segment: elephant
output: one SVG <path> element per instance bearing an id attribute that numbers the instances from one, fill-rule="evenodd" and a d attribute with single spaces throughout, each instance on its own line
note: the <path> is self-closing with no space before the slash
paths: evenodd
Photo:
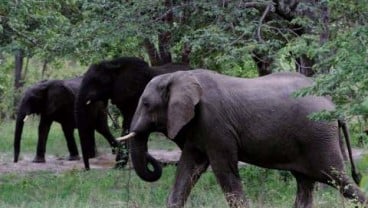
<path id="1" fill-rule="evenodd" d="M 20 144 L 24 123 L 30 114 L 37 114 L 40 116 L 40 120 L 38 128 L 38 141 L 36 155 L 33 162 L 40 163 L 46 162 L 45 160 L 46 144 L 50 128 L 53 121 L 60 123 L 66 140 L 68 149 L 70 154 L 67 160 L 78 160 L 80 159 L 73 132 L 76 127 L 76 124 L 74 114 L 74 103 L 82 81 L 82 76 L 67 80 L 44 80 L 39 82 L 28 88 L 23 94 L 19 105 L 17 111 L 16 123 L 14 141 L 14 163 L 18 162 L 20 150 Z M 100 133 L 111 143 L 116 143 L 114 136 L 111 134 L 107 124 L 107 115 L 105 111 L 106 103 L 96 103 L 96 109 L 95 114 L 97 115 L 94 121 L 96 125 L 96 130 Z"/>
<path id="2" fill-rule="evenodd" d="M 87 171 L 90 168 L 88 159 L 95 157 L 95 140 L 93 132 L 93 124 L 90 122 L 94 120 L 93 115 L 90 113 L 94 108 L 92 104 L 99 101 L 107 102 L 110 99 L 112 104 L 116 105 L 124 119 L 122 125 L 123 130 L 122 135 L 127 133 L 140 96 L 146 85 L 153 77 L 157 75 L 180 70 L 187 70 L 191 67 L 184 65 L 171 63 L 157 67 L 150 67 L 146 62 L 139 58 L 131 57 L 120 57 L 110 60 L 105 60 L 91 65 L 84 76 L 76 103 L 76 116 L 81 144 L 84 164 Z M 128 158 L 128 153 L 118 150 L 116 161 L 120 162 L 120 167 L 126 165 Z M 122 146 L 127 149 L 126 143 Z M 117 147 L 114 143 L 112 147 Z"/>
<path id="3" fill-rule="evenodd" d="M 167 207 L 183 207 L 191 190 L 201 175 L 210 165 L 230 207 L 245 207 L 248 203 L 243 193 L 243 189 L 238 170 L 238 161 L 244 162 L 265 168 L 284 170 L 290 171 L 297 181 L 297 191 L 294 207 L 301 208 L 312 207 L 313 201 L 313 187 L 317 181 L 336 187 L 346 198 L 355 199 L 361 203 L 366 203 L 366 198 L 362 191 L 350 180 L 344 170 L 344 163 L 338 137 L 339 131 L 343 130 L 348 147 L 353 176 L 356 180 L 358 175 L 353 162 L 346 124 L 342 120 L 336 121 L 315 121 L 308 117 L 311 113 L 323 111 L 332 111 L 335 107 L 330 98 L 319 96 L 313 96 L 297 97 L 293 95 L 296 90 L 313 85 L 312 80 L 298 73 L 286 72 L 275 73 L 261 77 L 247 79 L 228 76 L 203 69 L 198 69 L 189 71 L 176 72 L 155 77 L 147 85 L 140 99 L 130 127 L 130 133 L 116 141 L 129 141 L 132 161 L 135 171 L 140 178 L 150 182 L 158 180 L 161 176 L 162 169 L 158 161 L 149 154 L 147 150 L 148 135 L 152 132 L 161 132 L 178 145 L 182 152 L 181 156 L 178 162 L 174 184 L 167 201 Z"/>

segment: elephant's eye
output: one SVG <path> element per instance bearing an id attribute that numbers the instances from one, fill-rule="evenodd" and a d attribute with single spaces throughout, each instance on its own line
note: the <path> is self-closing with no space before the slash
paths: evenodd
<path id="1" fill-rule="evenodd" d="M 144 100 L 142 103 L 144 107 L 149 108 L 150 105 L 148 101 Z"/>

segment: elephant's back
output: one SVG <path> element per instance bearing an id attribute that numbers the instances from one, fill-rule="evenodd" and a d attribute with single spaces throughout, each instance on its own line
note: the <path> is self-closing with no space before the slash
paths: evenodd
<path id="1" fill-rule="evenodd" d="M 69 90 L 76 96 L 78 93 L 81 86 L 81 85 L 83 78 L 84 77 L 80 76 L 78 77 L 66 80 L 63 80 L 63 83 L 65 87 Z"/>

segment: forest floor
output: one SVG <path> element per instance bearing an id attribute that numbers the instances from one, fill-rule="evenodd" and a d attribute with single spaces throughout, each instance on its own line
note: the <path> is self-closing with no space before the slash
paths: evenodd
<path id="1" fill-rule="evenodd" d="M 13 163 L 10 155 L 0 154 L 0 173 L 21 173 L 39 171 L 61 172 L 71 170 L 83 170 L 84 166 L 82 160 L 74 161 L 69 161 L 64 157 L 59 157 L 52 155 L 46 155 L 46 163 L 34 163 L 32 162 L 34 155 L 27 153 L 26 154 L 22 154 L 22 156 L 18 163 Z M 149 151 L 151 155 L 164 164 L 175 164 L 179 160 L 181 152 L 179 149 L 169 150 L 160 150 L 156 149 Z M 91 169 L 106 169 L 113 168 L 115 163 L 115 155 L 107 153 L 100 153 L 96 158 L 90 159 L 90 163 Z M 353 156 L 355 160 L 360 160 L 363 156 L 368 154 L 367 150 L 361 149 L 353 149 Z"/>

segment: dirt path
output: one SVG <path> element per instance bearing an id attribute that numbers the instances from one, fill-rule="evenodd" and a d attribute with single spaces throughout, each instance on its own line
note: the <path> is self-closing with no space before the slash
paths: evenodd
<path id="1" fill-rule="evenodd" d="M 46 163 L 34 163 L 32 162 L 34 155 L 32 154 L 22 154 L 22 159 L 17 163 L 12 163 L 12 155 L 0 154 L 0 173 L 22 173 L 27 172 L 42 171 L 61 172 L 69 170 L 83 170 L 84 166 L 82 160 L 76 161 L 69 161 L 64 158 L 58 157 L 51 155 L 46 155 Z M 90 165 L 91 169 L 108 169 L 114 167 L 115 161 L 115 155 L 104 153 L 95 158 L 90 159 Z M 148 152 L 161 162 L 166 164 L 169 163 L 174 163 L 178 161 L 181 153 L 179 149 L 170 151 L 164 150 L 152 150 Z"/>
<path id="2" fill-rule="evenodd" d="M 39 171 L 47 171 L 56 172 L 56 173 L 74 169 L 77 170 L 83 170 L 84 166 L 82 160 L 76 161 L 69 161 L 62 158 L 51 155 L 47 155 L 46 159 L 47 163 L 33 163 L 32 160 L 34 156 L 33 154 L 22 154 L 22 159 L 17 163 L 12 163 L 12 155 L 6 154 L 0 154 L 0 173 L 19 173 Z M 179 159 L 181 153 L 179 149 L 176 149 L 171 151 L 163 150 L 149 150 L 150 154 L 162 163 L 167 164 L 176 163 Z M 91 169 L 108 169 L 114 167 L 115 161 L 115 155 L 104 153 L 93 159 L 90 159 L 90 163 Z M 368 150 L 358 149 L 353 149 L 353 156 L 355 160 L 360 160 L 363 156 L 368 154 Z"/>

